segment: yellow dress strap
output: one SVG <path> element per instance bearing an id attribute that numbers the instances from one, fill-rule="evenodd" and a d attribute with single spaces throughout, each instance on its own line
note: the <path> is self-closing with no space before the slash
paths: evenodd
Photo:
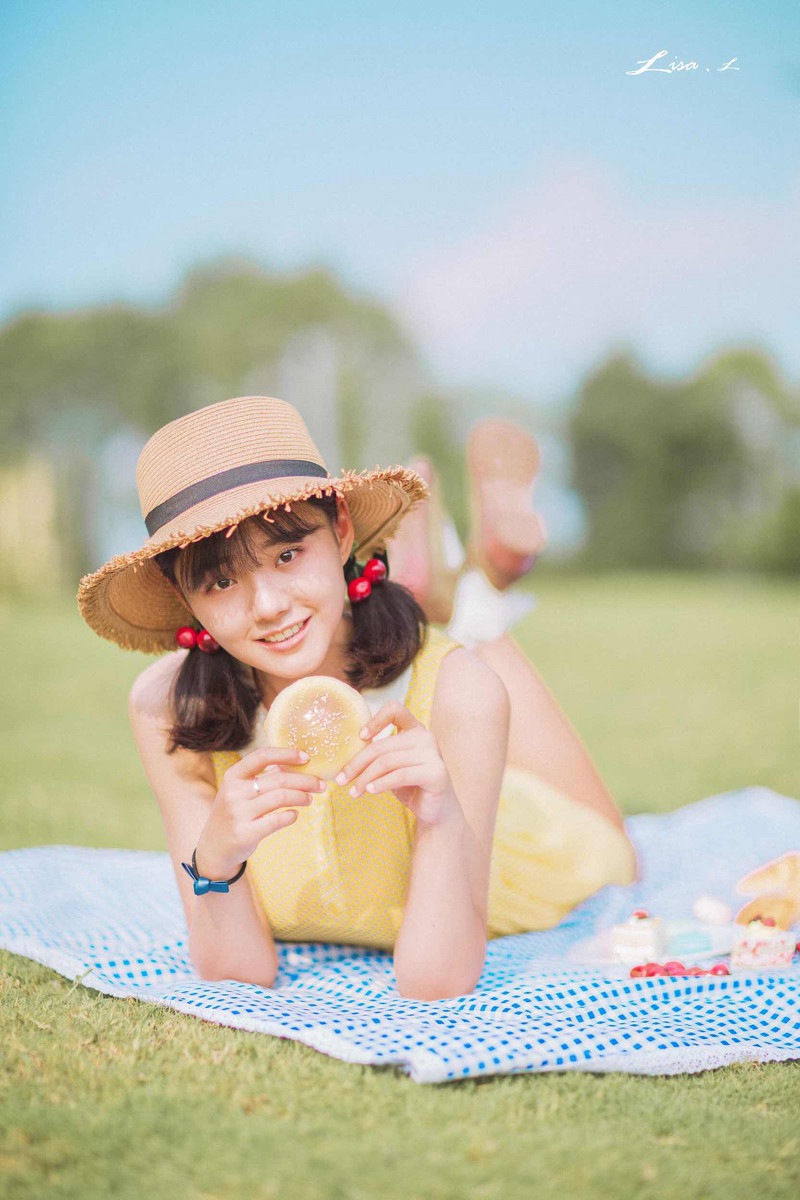
<path id="1" fill-rule="evenodd" d="M 449 652 L 461 645 L 435 626 L 429 626 L 423 647 L 413 662 L 411 678 L 406 698 L 405 705 L 416 719 L 429 728 L 438 672 L 443 660 Z"/>
<path id="2" fill-rule="evenodd" d="M 236 751 L 216 751 L 211 754 L 215 775 L 217 789 L 221 784 L 222 778 L 228 769 L 241 759 L 242 756 Z"/>

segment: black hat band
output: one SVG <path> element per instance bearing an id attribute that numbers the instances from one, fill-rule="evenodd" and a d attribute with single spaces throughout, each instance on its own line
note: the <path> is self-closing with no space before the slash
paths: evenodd
<path id="1" fill-rule="evenodd" d="M 325 468 L 314 462 L 304 460 L 278 459 L 247 464 L 220 472 L 190 485 L 155 507 L 145 517 L 145 523 L 148 533 L 152 536 L 166 524 L 198 504 L 221 493 L 246 484 L 284 477 L 300 477 L 331 478 Z"/>

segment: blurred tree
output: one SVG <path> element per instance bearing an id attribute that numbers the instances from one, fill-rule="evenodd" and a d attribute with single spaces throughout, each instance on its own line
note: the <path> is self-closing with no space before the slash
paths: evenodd
<path id="1" fill-rule="evenodd" d="M 341 449 L 342 461 L 348 463 L 352 469 L 362 470 L 366 467 L 365 459 L 367 410 L 362 385 L 357 371 L 351 364 L 344 364 L 339 371 L 339 445 Z"/>
<path id="2" fill-rule="evenodd" d="M 756 564 L 768 571 L 790 574 L 800 574 L 800 486 L 793 486 L 784 494 L 780 507 L 762 531 L 753 555 Z"/>
<path id="3" fill-rule="evenodd" d="M 53 466 L 58 535 L 63 550 L 58 573 L 74 576 L 90 569 L 94 565 L 91 541 L 91 509 L 96 500 L 95 458 L 104 438 L 126 423 L 146 430 L 173 418 L 187 407 L 190 382 L 184 367 L 187 356 L 172 318 L 120 306 L 65 314 L 30 313 L 10 321 L 0 334 L 0 443 L 3 463 L 43 459 Z"/>
<path id="4" fill-rule="evenodd" d="M 447 398 L 439 394 L 429 393 L 418 397 L 411 410 L 410 429 L 414 452 L 430 459 L 440 480 L 443 500 L 457 528 L 463 542 L 468 536 L 468 519 L 463 446 L 454 432 L 452 415 Z"/>
<path id="5" fill-rule="evenodd" d="M 780 502 L 785 483 L 784 423 L 798 417 L 791 395 L 781 387 L 769 362 L 754 351 L 733 351 L 719 356 L 687 381 L 663 382 L 645 376 L 628 354 L 617 354 L 586 379 L 568 424 L 573 450 L 573 483 L 583 498 L 590 532 L 581 559 L 590 566 L 737 566 L 752 560 L 753 529 L 761 526 Z"/>
<path id="6" fill-rule="evenodd" d="M 341 389 L 323 402 L 342 405 L 337 413 L 317 413 L 322 423 L 339 429 L 349 461 L 359 464 L 366 452 L 362 377 L 380 372 L 382 362 L 413 362 L 415 353 L 386 309 L 370 299 L 352 294 L 323 269 L 289 275 L 276 275 L 247 259 L 224 257 L 190 270 L 168 304 L 147 310 L 125 305 L 100 306 L 75 312 L 24 311 L 8 321 L 0 331 L 0 462 L 18 464 L 27 457 L 53 463 L 60 539 L 64 548 L 65 583 L 96 567 L 98 556 L 92 512 L 102 500 L 96 464 L 103 442 L 126 427 L 143 438 L 164 423 L 205 404 L 236 394 L 275 394 L 283 357 L 303 330 L 324 330 L 331 338 Z M 378 423 L 405 423 L 415 375 L 393 372 L 394 396 L 381 407 L 381 388 L 370 399 L 370 417 Z"/>
<path id="7" fill-rule="evenodd" d="M 315 269 L 293 275 L 276 275 L 248 260 L 227 256 L 191 270 L 177 292 L 171 311 L 190 349 L 194 374 L 212 382 L 217 394 L 227 395 L 246 394 L 247 380 L 265 364 L 274 368 L 291 337 L 300 329 L 325 325 L 346 345 L 357 343 L 375 349 L 400 349 L 411 356 L 413 352 L 386 309 L 370 299 L 353 296 L 325 270 Z"/>
<path id="8" fill-rule="evenodd" d="M 51 444 L 55 422 L 60 437 L 65 433 L 64 420 L 77 413 L 91 414 L 90 424 L 97 433 L 113 430 L 121 422 L 132 422 L 147 430 L 177 415 L 188 402 L 187 349 L 173 319 L 168 315 L 145 313 L 131 307 L 117 306 L 72 314 L 30 313 L 11 320 L 0 333 L 0 427 L 4 457 L 10 456 L 24 446 Z M 84 426 L 80 435 L 85 438 L 89 431 Z"/>

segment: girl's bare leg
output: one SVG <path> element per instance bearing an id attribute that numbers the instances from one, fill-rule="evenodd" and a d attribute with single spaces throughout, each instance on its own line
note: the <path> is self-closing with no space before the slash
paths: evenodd
<path id="1" fill-rule="evenodd" d="M 565 794 L 597 811 L 622 829 L 623 819 L 578 736 L 531 662 L 508 635 L 474 646 L 473 651 L 495 671 L 503 681 L 509 694 L 511 715 L 507 761 L 509 765 L 528 769 L 543 778 Z"/>
<path id="2" fill-rule="evenodd" d="M 509 423 L 488 420 L 477 425 L 471 437 L 468 456 L 473 493 L 472 563 L 483 575 L 485 583 L 460 590 L 452 633 L 493 668 L 503 681 L 510 697 L 511 715 L 507 764 L 530 770 L 573 799 L 601 813 L 621 828 L 624 821 L 578 736 L 531 662 L 508 634 L 484 640 L 488 626 L 503 630 L 519 618 L 520 593 L 513 598 L 505 588 L 527 566 L 521 542 L 504 552 L 505 530 L 522 530 L 529 541 L 524 550 L 541 550 L 546 537 L 541 520 L 529 511 L 532 482 L 538 462 L 538 450 L 529 435 Z M 432 555 L 431 546 L 441 539 L 442 508 L 438 504 L 409 515 L 388 547 L 393 577 L 416 593 L 429 619 L 446 625 L 448 605 L 431 604 L 432 598 L 453 588 L 452 574 L 447 581 L 448 588 L 436 586 L 442 576 L 441 555 Z M 426 460 L 417 464 L 427 481 L 435 484 L 435 472 Z M 497 600 L 502 593 L 506 604 Z"/>
<path id="3" fill-rule="evenodd" d="M 513 423 L 489 417 L 473 427 L 468 441 L 467 456 L 472 498 L 471 559 L 497 591 L 483 600 L 487 609 L 497 609 L 501 624 L 489 639 L 480 636 L 480 621 L 464 610 L 460 628 L 473 635 L 468 644 L 502 679 L 509 694 L 511 715 L 507 764 L 530 770 L 579 803 L 587 805 L 622 828 L 623 819 L 578 736 L 533 665 L 511 637 L 496 635 L 513 624 L 513 594 L 505 590 L 527 571 L 546 543 L 546 529 L 533 507 L 533 492 L 541 458 L 535 438 Z M 502 623 L 502 593 L 506 594 L 509 619 Z M 480 590 L 475 584 L 475 608 L 480 606 Z"/>
<path id="4" fill-rule="evenodd" d="M 445 624 L 450 620 L 458 575 L 464 557 L 462 552 L 459 556 L 457 565 L 448 561 L 446 517 L 439 494 L 438 480 L 430 460 L 418 455 L 407 464 L 419 473 L 430 487 L 430 498 L 420 505 L 405 518 L 397 533 L 389 541 L 387 547 L 391 577 L 408 588 L 424 610 L 429 621 Z"/>

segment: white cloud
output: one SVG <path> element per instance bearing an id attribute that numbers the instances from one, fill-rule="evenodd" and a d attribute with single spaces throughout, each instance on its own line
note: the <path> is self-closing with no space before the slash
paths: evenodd
<path id="1" fill-rule="evenodd" d="M 775 352 L 787 372 L 800 372 L 800 344 L 795 323 L 797 270 L 800 259 L 800 177 L 781 203 L 736 198 L 704 199 L 699 189 L 696 204 L 670 203 L 670 180 L 665 179 L 661 204 L 637 203 L 603 166 L 582 159 L 562 158 L 516 195 L 481 228 L 413 264 L 394 297 L 395 307 L 442 376 L 453 383 L 484 381 L 535 391 L 540 398 L 567 391 L 614 345 L 632 344 L 650 369 L 668 373 L 690 370 L 702 356 L 731 341 L 754 341 Z"/>

